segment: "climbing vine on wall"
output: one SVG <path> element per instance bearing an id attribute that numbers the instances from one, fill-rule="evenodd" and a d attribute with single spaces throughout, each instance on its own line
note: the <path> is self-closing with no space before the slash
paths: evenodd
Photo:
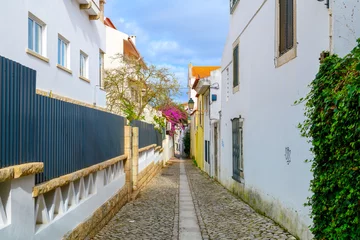
<path id="1" fill-rule="evenodd" d="M 308 138 L 312 145 L 311 151 L 314 157 L 311 161 L 314 178 L 311 182 L 312 195 L 308 200 L 307 205 L 311 206 L 311 213 L 313 220 L 312 231 L 316 239 L 360 239 L 360 40 L 358 40 L 358 46 L 349 54 L 343 58 L 333 55 L 329 56 L 322 60 L 319 72 L 314 81 L 310 84 L 311 90 L 305 99 L 299 99 L 305 102 L 305 121 L 299 125 L 302 135 Z"/>

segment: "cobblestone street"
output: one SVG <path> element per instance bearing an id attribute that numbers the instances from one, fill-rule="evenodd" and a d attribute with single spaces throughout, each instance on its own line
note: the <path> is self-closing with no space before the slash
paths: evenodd
<path id="1" fill-rule="evenodd" d="M 162 172 L 151 181 L 139 195 L 136 200 L 124 206 L 119 212 L 95 238 L 95 240 L 108 239 L 178 239 L 182 240 L 211 239 L 295 239 L 271 220 L 258 214 L 247 205 L 227 191 L 227 190 L 194 167 L 191 161 L 182 161 L 172 161 L 168 167 L 164 168 Z"/>

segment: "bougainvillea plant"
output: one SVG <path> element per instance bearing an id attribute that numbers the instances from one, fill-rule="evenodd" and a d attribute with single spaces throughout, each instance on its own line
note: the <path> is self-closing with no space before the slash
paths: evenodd
<path id="1" fill-rule="evenodd" d="M 165 118 L 167 119 L 167 121 L 171 123 L 171 130 L 169 130 L 169 135 L 172 136 L 174 135 L 177 127 L 184 128 L 187 122 L 187 118 L 188 118 L 186 111 L 179 105 L 172 103 L 173 104 L 169 104 L 161 108 L 160 110 Z"/>

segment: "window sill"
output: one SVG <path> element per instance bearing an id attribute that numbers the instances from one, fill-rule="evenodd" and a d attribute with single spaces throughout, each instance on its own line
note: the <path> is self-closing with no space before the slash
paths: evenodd
<path id="1" fill-rule="evenodd" d="M 90 80 L 85 77 L 81 76 L 79 76 L 79 80 L 80 79 L 86 82 L 90 83 Z"/>
<path id="2" fill-rule="evenodd" d="M 67 68 L 62 66 L 62 65 L 57 64 L 57 68 L 58 68 L 70 74 L 72 74 L 72 71 L 71 70 Z"/>
<path id="3" fill-rule="evenodd" d="M 232 178 L 233 180 L 241 184 L 244 184 L 245 180 L 244 182 L 244 179 L 238 176 L 234 176 L 233 174 Z"/>
<path id="4" fill-rule="evenodd" d="M 45 62 L 49 63 L 49 59 L 45 57 L 40 54 L 39 54 L 32 50 L 27 48 L 26 51 L 26 53 L 39 59 Z"/>
<path id="5" fill-rule="evenodd" d="M 296 52 L 297 47 L 295 46 L 287 52 L 282 55 L 277 57 L 276 62 L 276 68 L 280 67 L 285 64 L 297 57 L 297 50 Z"/>
<path id="6" fill-rule="evenodd" d="M 233 87 L 233 94 L 234 94 L 239 91 L 239 85 L 235 86 L 237 87 Z"/>

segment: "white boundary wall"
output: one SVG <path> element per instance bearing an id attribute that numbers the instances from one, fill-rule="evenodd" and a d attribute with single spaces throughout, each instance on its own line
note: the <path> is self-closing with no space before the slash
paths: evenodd
<path id="1" fill-rule="evenodd" d="M 35 176 L 28 176 L 2 183 L 0 183 L 0 199 L 5 208 L 5 212 L 7 220 L 5 224 L 0 221 L 0 240 L 10 240 L 14 239 L 21 240 L 38 240 L 61 239 L 67 233 L 72 230 L 79 224 L 83 222 L 89 217 L 101 206 L 121 189 L 125 186 L 125 175 L 123 161 L 121 161 L 116 164 L 64 186 L 34 198 L 32 196 L 32 190 L 34 186 Z"/>

